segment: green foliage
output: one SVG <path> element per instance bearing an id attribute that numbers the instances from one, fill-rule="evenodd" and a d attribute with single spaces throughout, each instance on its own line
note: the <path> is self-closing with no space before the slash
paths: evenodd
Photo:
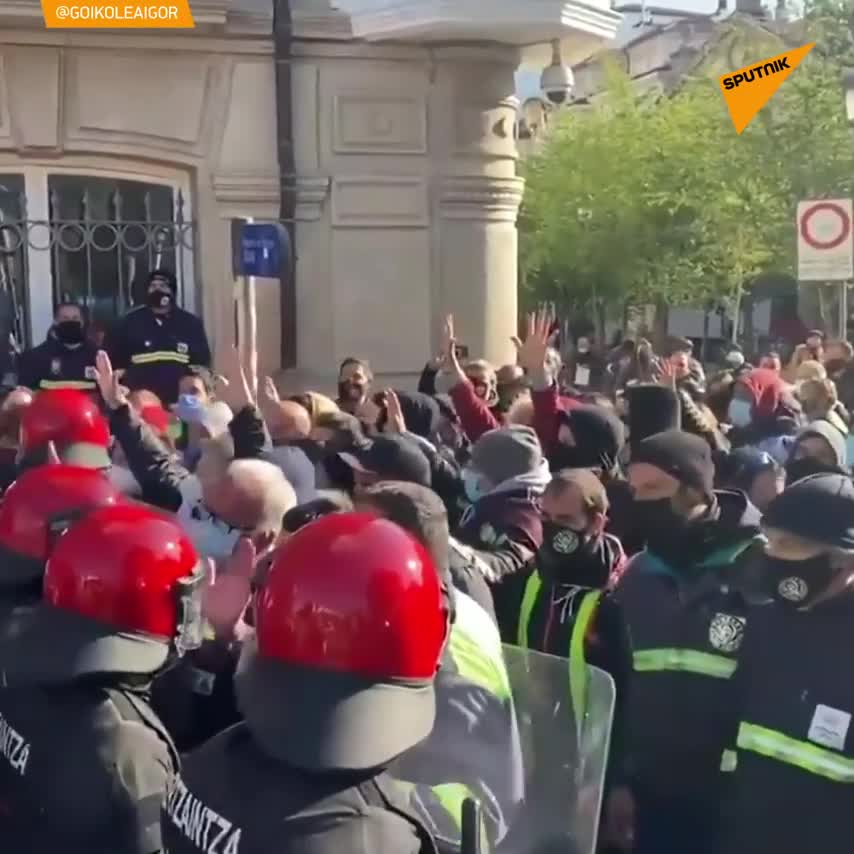
<path id="1" fill-rule="evenodd" d="M 715 78 L 698 72 L 669 97 L 642 95 L 623 74 L 609 67 L 607 92 L 589 110 L 567 112 L 541 151 L 523 165 L 527 186 L 520 222 L 524 301 L 546 300 L 569 306 L 588 303 L 594 296 L 611 307 L 656 300 L 693 303 L 734 298 L 738 289 L 762 272 L 794 273 L 796 260 L 795 210 L 799 199 L 854 195 L 854 142 L 845 113 L 840 74 L 852 46 L 847 24 L 849 14 L 854 21 L 854 0 L 813 0 L 804 30 L 818 39 L 830 32 L 822 51 L 813 51 L 741 135 L 735 133 Z"/>

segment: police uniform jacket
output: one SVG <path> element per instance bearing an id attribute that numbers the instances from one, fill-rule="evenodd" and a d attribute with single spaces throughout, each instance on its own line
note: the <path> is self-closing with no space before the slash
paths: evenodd
<path id="1" fill-rule="evenodd" d="M 57 389 L 76 389 L 93 393 L 97 391 L 94 366 L 97 349 L 91 342 L 86 341 L 74 348 L 67 347 L 50 334 L 44 343 L 21 354 L 18 363 L 18 384 L 32 390 Z"/>
<path id="2" fill-rule="evenodd" d="M 291 767 L 262 753 L 245 724 L 239 723 L 220 734 L 186 757 L 181 774 L 173 779 L 162 808 L 161 819 L 164 849 L 169 854 L 346 854 L 350 852 L 370 852 L 378 854 L 435 854 L 435 844 L 424 826 L 409 809 L 405 792 L 386 774 L 311 774 Z"/>
<path id="3" fill-rule="evenodd" d="M 178 757 L 165 730 L 150 709 L 143 694 L 118 688 L 83 682 L 46 687 L 21 686 L 0 688 L 0 851 L 33 854 L 100 852 L 115 854 L 154 854 L 161 851 L 159 811 L 167 781 L 177 769 Z"/>
<path id="4" fill-rule="evenodd" d="M 752 612 L 733 685 L 735 728 L 723 765 L 725 785 L 721 839 L 717 851 L 733 854 L 820 852 L 824 854 L 848 854 L 852 849 L 851 807 L 854 790 L 854 682 L 850 677 L 854 663 L 854 596 L 849 594 L 817 604 L 813 609 L 801 612 L 790 604 L 774 604 Z"/>
<path id="5" fill-rule="evenodd" d="M 118 322 L 108 339 L 107 348 L 114 367 L 126 371 L 124 381 L 130 389 L 147 389 L 157 394 L 166 406 L 177 400 L 179 382 L 188 365 L 210 366 L 211 356 L 206 334 L 200 320 L 194 315 L 176 307 L 166 316 L 158 316 L 146 305 L 134 309 Z"/>
<path id="6" fill-rule="evenodd" d="M 691 566 L 673 567 L 648 550 L 632 558 L 615 591 L 631 636 L 633 669 L 630 679 L 626 712 L 626 748 L 631 777 L 637 791 L 649 799 L 715 809 L 720 793 L 720 758 L 728 733 L 730 698 L 729 682 L 736 668 L 747 619 L 748 602 L 737 587 L 761 542 L 757 527 L 758 513 L 740 493 L 717 493 L 721 508 L 721 520 L 703 549 L 704 556 Z"/>

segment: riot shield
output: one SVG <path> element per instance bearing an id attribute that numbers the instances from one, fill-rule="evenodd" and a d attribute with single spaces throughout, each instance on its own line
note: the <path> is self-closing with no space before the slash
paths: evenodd
<path id="1" fill-rule="evenodd" d="M 495 854 L 595 854 L 615 696 L 613 680 L 603 671 L 588 666 L 586 691 L 574 695 L 584 697 L 585 708 L 576 715 L 569 683 L 570 671 L 568 660 L 506 645 L 503 649 L 507 679 L 506 694 L 486 691 L 474 681 L 437 681 L 437 720 L 433 735 L 403 758 L 391 772 L 413 784 L 413 805 L 426 820 L 444 852 L 459 850 L 462 805 L 467 796 L 479 802 L 485 826 L 483 851 Z"/>
<path id="2" fill-rule="evenodd" d="M 595 854 L 615 700 L 614 680 L 601 669 L 587 666 L 586 673 L 585 709 L 573 709 L 573 693 L 570 689 L 570 670 L 568 660 L 505 645 L 504 654 L 512 689 L 521 746 L 524 775 L 524 799 L 510 822 L 508 835 L 497 844 L 496 851 L 504 854 Z"/>

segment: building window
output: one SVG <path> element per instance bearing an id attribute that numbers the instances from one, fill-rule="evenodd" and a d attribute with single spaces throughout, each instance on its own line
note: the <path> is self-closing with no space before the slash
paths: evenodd
<path id="1" fill-rule="evenodd" d="M 141 299 L 145 281 L 151 270 L 162 267 L 175 272 L 179 285 L 178 303 L 193 305 L 192 273 L 193 230 L 184 191 L 169 184 L 62 172 L 33 168 L 21 174 L 0 175 L 0 287 L 13 295 L 17 311 L 16 336 L 25 346 L 40 342 L 49 326 L 54 304 L 70 300 L 85 307 L 94 326 L 103 330 Z"/>

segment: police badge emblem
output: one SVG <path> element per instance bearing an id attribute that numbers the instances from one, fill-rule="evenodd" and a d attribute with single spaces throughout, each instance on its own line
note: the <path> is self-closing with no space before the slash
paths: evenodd
<path id="1" fill-rule="evenodd" d="M 562 530 L 555 535 L 552 539 L 552 547 L 556 553 L 567 555 L 571 554 L 577 549 L 579 538 L 572 530 Z"/>
<path id="2" fill-rule="evenodd" d="M 59 375 L 61 371 L 61 361 L 58 357 L 51 360 L 50 369 L 52 375 L 55 376 Z"/>
<path id="3" fill-rule="evenodd" d="M 721 613 L 717 613 L 712 620 L 709 629 L 709 641 L 712 647 L 722 652 L 731 653 L 737 651 L 742 644 L 746 619 L 741 617 Z"/>
<path id="4" fill-rule="evenodd" d="M 778 592 L 781 597 L 792 602 L 800 602 L 804 600 L 808 593 L 808 587 L 806 583 L 803 579 L 796 577 L 789 577 L 781 581 L 778 586 Z"/>
<path id="5" fill-rule="evenodd" d="M 176 348 L 177 353 L 184 355 L 188 354 L 189 350 L 188 345 L 184 342 L 178 342 Z"/>

